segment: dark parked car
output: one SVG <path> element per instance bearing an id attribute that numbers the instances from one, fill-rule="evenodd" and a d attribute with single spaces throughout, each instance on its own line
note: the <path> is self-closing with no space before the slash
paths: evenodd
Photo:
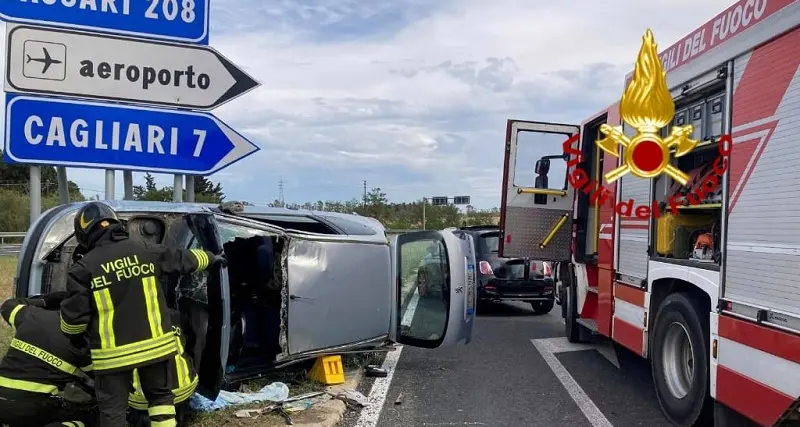
<path id="1" fill-rule="evenodd" d="M 498 257 L 499 231 L 498 226 L 469 226 L 458 229 L 462 232 L 470 234 L 473 238 L 476 250 L 476 260 L 478 264 L 478 301 L 482 303 L 500 301 L 524 301 L 530 303 L 535 313 L 540 314 L 545 314 L 551 311 L 554 305 L 554 284 L 550 264 L 540 261 Z"/>

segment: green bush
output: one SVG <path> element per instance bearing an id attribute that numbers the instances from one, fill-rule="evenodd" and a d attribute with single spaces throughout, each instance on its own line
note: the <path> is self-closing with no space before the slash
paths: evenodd
<path id="1" fill-rule="evenodd" d="M 26 232 L 30 224 L 30 200 L 27 194 L 21 193 L 17 191 L 0 189 L 0 220 L 0 231 L 7 232 Z M 42 197 L 42 212 L 59 204 L 59 200 L 57 196 L 51 196 L 47 197 Z"/>

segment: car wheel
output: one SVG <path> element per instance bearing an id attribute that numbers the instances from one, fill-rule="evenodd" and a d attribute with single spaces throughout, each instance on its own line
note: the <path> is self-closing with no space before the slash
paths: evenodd
<path id="1" fill-rule="evenodd" d="M 554 300 L 548 301 L 531 301 L 531 305 L 535 314 L 541 315 L 549 313 L 553 309 L 554 305 Z"/>
<path id="2" fill-rule="evenodd" d="M 655 322 L 652 352 L 651 367 L 658 401 L 666 417 L 676 426 L 708 425 L 712 410 L 711 400 L 709 396 L 708 320 L 698 315 L 699 310 L 686 293 L 677 293 L 667 297 L 660 306 Z"/>

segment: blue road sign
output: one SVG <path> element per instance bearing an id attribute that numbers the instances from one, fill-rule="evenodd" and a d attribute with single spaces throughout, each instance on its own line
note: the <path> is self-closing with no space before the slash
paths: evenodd
<path id="1" fill-rule="evenodd" d="M 131 170 L 181 174 L 210 175 L 258 151 L 258 147 L 211 114 L 204 113 L 98 103 L 86 101 L 7 95 L 6 99 L 5 160 L 12 163 L 41 164 L 61 166 Z"/>
<path id="2" fill-rule="evenodd" d="M 9 21 L 59 26 L 86 30 L 116 33 L 148 38 L 204 44 L 208 44 L 209 12 L 209 0 L 35 0 L 0 0 L 0 18 Z"/>

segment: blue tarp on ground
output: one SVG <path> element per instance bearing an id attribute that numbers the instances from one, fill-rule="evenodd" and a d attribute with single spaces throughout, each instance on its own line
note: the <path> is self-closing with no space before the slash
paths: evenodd
<path id="1" fill-rule="evenodd" d="M 237 392 L 221 391 L 214 402 L 198 394 L 194 394 L 190 400 L 190 406 L 192 410 L 199 412 L 213 412 L 231 406 L 256 403 L 268 402 L 281 402 L 287 399 L 289 395 L 289 389 L 287 385 L 281 382 L 275 382 L 264 387 L 258 391 L 249 393 Z"/>

